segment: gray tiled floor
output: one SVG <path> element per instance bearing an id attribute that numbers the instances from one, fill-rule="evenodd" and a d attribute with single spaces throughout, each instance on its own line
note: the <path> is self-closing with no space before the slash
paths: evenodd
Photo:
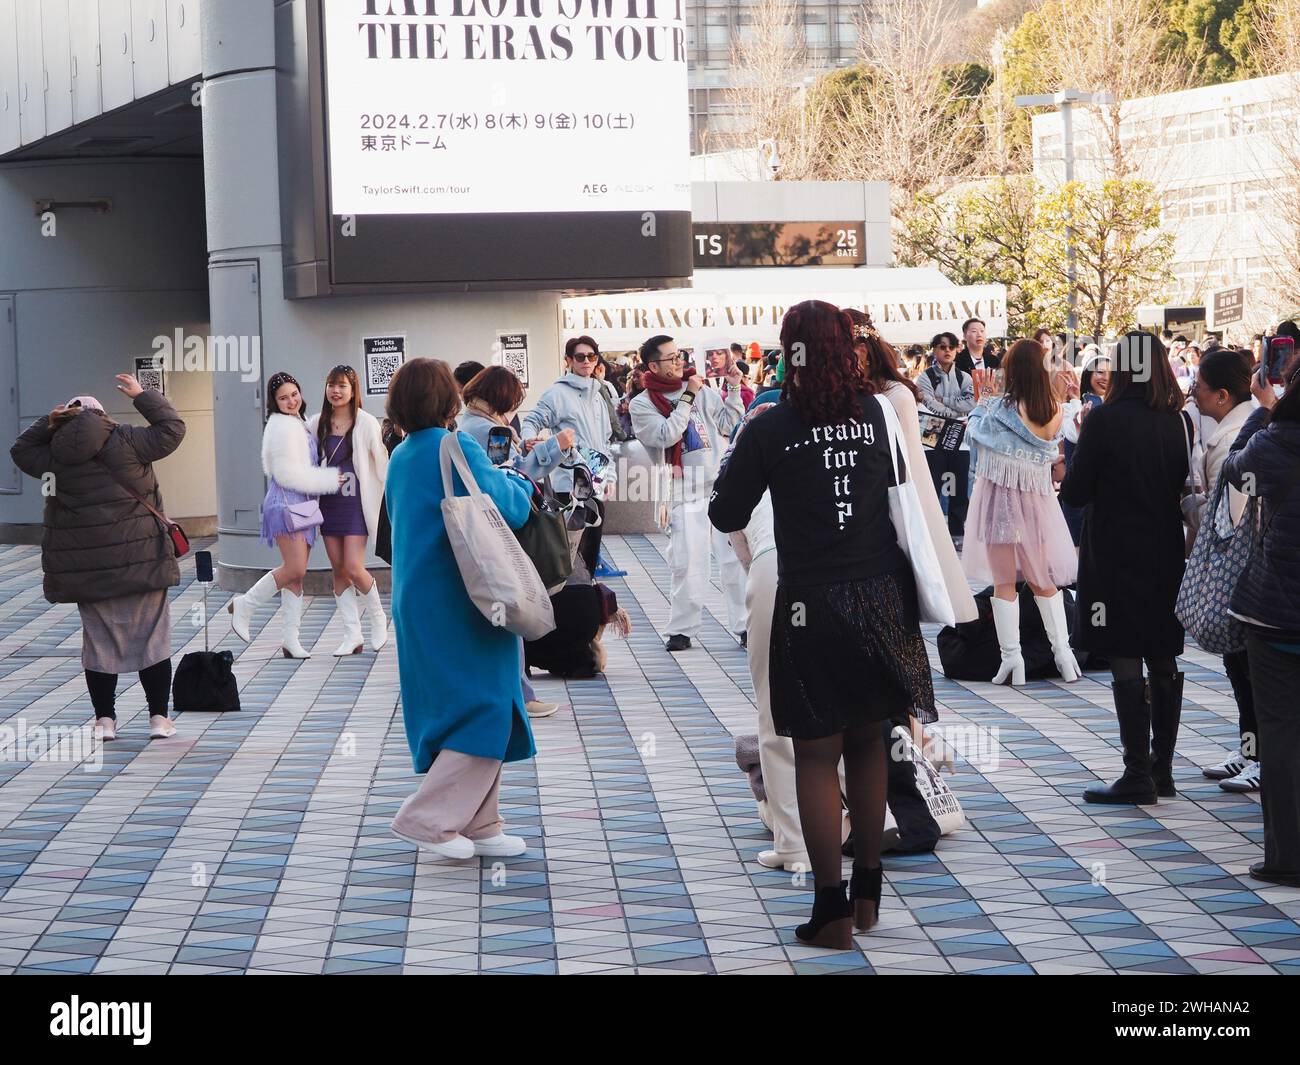
<path id="1" fill-rule="evenodd" d="M 636 623 L 629 641 L 610 640 L 607 675 L 583 683 L 538 679 L 540 694 L 573 707 L 535 724 L 539 757 L 507 767 L 502 801 L 511 829 L 530 839 L 525 856 L 495 863 L 435 863 L 387 833 L 388 822 L 415 783 L 401 726 L 395 652 L 294 662 L 279 657 L 273 616 L 263 612 L 247 647 L 230 635 L 224 592 L 209 595 L 212 638 L 237 653 L 243 713 L 223 716 L 180 715 L 176 740 L 149 743 L 140 685 L 123 677 L 118 709 L 123 731 L 95 771 L 70 761 L 0 760 L 0 972 L 803 972 L 1300 972 L 1300 893 L 1256 885 L 1243 875 L 1259 854 L 1260 812 L 1255 797 L 1227 795 L 1197 771 L 1233 741 L 1236 712 L 1219 661 L 1192 649 L 1186 657 L 1187 703 L 1175 772 L 1182 798 L 1147 809 L 1089 808 L 1078 797 L 1085 783 L 1116 768 L 1118 736 L 1105 684 L 1090 678 L 1070 687 L 1043 680 L 1018 691 L 935 679 L 945 722 L 997 729 L 997 768 L 959 761 L 952 782 L 970 822 L 931 855 L 889 859 L 881 927 L 843 954 L 802 947 L 792 934 L 811 902 L 808 886 L 753 861 L 769 841 L 732 754 L 732 735 L 755 730 L 745 655 L 719 624 L 720 595 L 695 650 L 669 657 L 654 626 L 666 620 L 668 576 L 660 537 L 607 540 L 606 553 L 629 573 L 612 583 Z M 36 548 L 0 546 L 0 727 L 77 726 L 88 720 L 75 608 L 44 603 Z M 201 647 L 191 561 L 173 601 L 174 652 Z M 337 635 L 330 602 L 316 598 L 306 611 L 303 643 L 331 649 Z"/>

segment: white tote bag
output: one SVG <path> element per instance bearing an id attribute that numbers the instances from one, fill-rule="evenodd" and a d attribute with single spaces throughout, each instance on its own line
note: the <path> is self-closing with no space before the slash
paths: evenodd
<path id="1" fill-rule="evenodd" d="M 909 473 L 909 481 L 900 481 L 898 454 L 902 447 L 901 430 L 896 413 L 887 398 L 875 395 L 876 400 L 884 413 L 895 485 L 889 489 L 889 508 L 899 545 L 908 557 L 915 579 L 921 621 L 953 627 L 956 622 L 954 610 L 928 528 L 917 491 Z"/>
<path id="2" fill-rule="evenodd" d="M 490 496 L 481 492 L 463 452 L 457 433 L 449 432 L 440 447 L 440 461 L 445 497 L 441 504 L 447 534 L 468 595 L 488 620 L 527 640 L 535 640 L 556 629 L 552 604 L 538 573 Z M 454 495 L 453 464 L 471 495 L 462 497 Z"/>

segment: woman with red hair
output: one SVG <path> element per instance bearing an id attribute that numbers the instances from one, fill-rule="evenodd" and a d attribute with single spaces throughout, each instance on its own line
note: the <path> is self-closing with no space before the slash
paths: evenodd
<path id="1" fill-rule="evenodd" d="M 787 368 L 781 402 L 753 419 L 738 439 L 725 469 L 717 480 L 708 516 L 723 533 L 744 529 L 765 491 L 771 494 L 778 573 L 770 646 L 769 685 L 774 731 L 793 739 L 799 816 L 817 887 L 811 921 L 795 929 L 800 941 L 838 949 L 851 948 L 853 926 L 866 932 L 878 921 L 882 873 L 880 858 L 886 790 L 885 721 L 916 712 L 932 720 L 935 702 L 928 659 L 920 632 L 916 585 L 891 521 L 888 492 L 894 481 L 888 415 L 855 353 L 852 322 L 838 307 L 811 300 L 789 309 L 780 334 Z M 841 879 L 841 806 L 838 764 L 845 763 L 846 793 L 855 835 L 855 853 L 850 898 Z"/>

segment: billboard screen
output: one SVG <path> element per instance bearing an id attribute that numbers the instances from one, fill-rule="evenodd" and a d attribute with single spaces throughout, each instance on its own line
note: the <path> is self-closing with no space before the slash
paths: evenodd
<path id="1" fill-rule="evenodd" d="M 320 0 L 332 277 L 338 283 L 519 281 L 594 282 L 689 276 L 691 270 L 689 153 L 685 0 Z"/>

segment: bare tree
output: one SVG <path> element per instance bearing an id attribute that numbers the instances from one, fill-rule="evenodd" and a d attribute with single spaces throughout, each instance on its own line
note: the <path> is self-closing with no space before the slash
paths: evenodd
<path id="1" fill-rule="evenodd" d="M 969 11 L 963 19 L 962 36 L 965 58 L 989 65 L 994 59 L 994 44 L 999 35 L 1005 33 L 1015 27 L 1027 13 L 1041 6 L 1043 0 L 993 0 Z"/>
<path id="2" fill-rule="evenodd" d="M 797 0 L 761 0 L 752 9 L 752 25 L 733 39 L 731 63 L 733 86 L 728 98 L 735 118 L 732 126 L 719 140 L 729 150 L 761 152 L 764 166 L 778 163 L 775 176 L 788 180 L 812 179 L 824 176 L 825 166 L 818 109 L 808 106 L 807 82 L 809 58 L 798 17 Z"/>
<path id="3" fill-rule="evenodd" d="M 892 186 L 896 208 L 905 213 L 925 188 L 979 171 L 984 139 L 976 100 L 969 97 L 967 88 L 946 65 L 961 56 L 959 8 L 953 0 L 876 0 L 861 24 L 860 67 L 850 85 L 840 74 L 819 84 L 813 106 L 820 113 L 832 178 L 889 181 Z"/>
<path id="4" fill-rule="evenodd" d="M 1008 63 L 1017 91 L 1039 93 L 1071 88 L 1111 94 L 1113 104 L 1087 106 L 1087 119 L 1080 127 L 1084 163 L 1092 162 L 1103 177 L 1110 178 L 1142 177 L 1158 180 L 1152 162 L 1161 146 L 1164 120 L 1145 114 L 1139 99 L 1179 91 L 1195 86 L 1197 62 L 1184 51 L 1168 48 L 1169 21 L 1159 0 L 1048 0 L 1008 38 Z"/>
<path id="5" fill-rule="evenodd" d="M 1261 214 L 1275 245 L 1274 254 L 1265 256 L 1271 267 L 1265 281 L 1268 293 L 1283 313 L 1294 313 L 1300 306 L 1300 274 L 1295 265 L 1296 250 L 1300 247 L 1300 145 L 1295 135 L 1300 120 L 1300 0 L 1256 0 L 1256 42 L 1252 60 L 1261 75 L 1282 74 L 1287 76 L 1286 89 L 1275 99 L 1268 172 L 1264 175 L 1271 192 L 1271 204 Z"/>

